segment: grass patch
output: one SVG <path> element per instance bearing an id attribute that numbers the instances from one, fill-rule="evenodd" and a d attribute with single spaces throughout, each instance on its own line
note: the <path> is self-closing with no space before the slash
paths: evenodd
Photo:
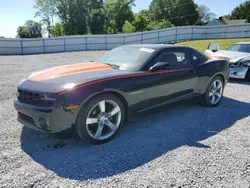
<path id="1" fill-rule="evenodd" d="M 240 42 L 250 42 L 250 38 L 240 38 L 238 39 L 219 39 L 212 40 L 214 39 L 208 40 L 203 40 L 189 41 L 176 43 L 177 45 L 181 45 L 193 47 L 199 50 L 204 53 L 208 46 L 210 42 L 216 42 L 220 45 L 221 49 L 225 49 L 233 44 Z"/>

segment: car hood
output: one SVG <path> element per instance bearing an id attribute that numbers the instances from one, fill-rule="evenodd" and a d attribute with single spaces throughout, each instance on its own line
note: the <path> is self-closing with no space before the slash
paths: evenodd
<path id="1" fill-rule="evenodd" d="M 220 51 L 213 53 L 213 56 L 220 57 L 224 57 L 228 58 L 230 62 L 234 63 L 237 62 L 242 59 L 248 57 L 250 57 L 250 53 L 239 52 L 229 51 L 224 50 L 220 50 Z"/>
<path id="2" fill-rule="evenodd" d="M 87 62 L 89 63 L 84 63 L 68 65 L 54 67 L 35 72 L 30 75 L 27 79 L 18 86 L 18 89 L 22 89 L 28 91 L 32 91 L 50 93 L 57 93 L 64 90 L 69 89 L 70 86 L 74 86 L 88 82 L 100 79 L 116 76 L 124 75 L 133 73 L 135 72 L 129 71 L 125 71 L 117 69 L 114 69 L 110 66 L 106 64 L 94 62 Z"/>

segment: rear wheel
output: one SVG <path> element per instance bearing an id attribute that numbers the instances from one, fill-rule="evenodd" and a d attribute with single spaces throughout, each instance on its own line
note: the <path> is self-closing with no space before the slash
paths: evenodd
<path id="1" fill-rule="evenodd" d="M 125 117 L 125 113 L 124 106 L 120 99 L 113 95 L 109 94 L 105 94 L 95 98 L 86 104 L 79 112 L 76 124 L 76 131 L 79 137 L 86 142 L 92 144 L 101 144 L 109 141 L 115 137 L 119 131 L 124 122 Z"/>
<path id="2" fill-rule="evenodd" d="M 223 96 L 224 88 L 224 84 L 222 78 L 218 76 L 216 76 L 216 77 L 212 79 L 208 86 L 206 91 L 202 97 L 202 104 L 209 107 L 214 107 L 219 105 L 222 97 Z"/>

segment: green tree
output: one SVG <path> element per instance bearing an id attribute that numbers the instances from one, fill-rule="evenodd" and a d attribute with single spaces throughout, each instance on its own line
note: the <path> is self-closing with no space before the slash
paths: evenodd
<path id="1" fill-rule="evenodd" d="M 35 3 L 34 8 L 37 9 L 36 14 L 35 12 L 35 17 L 40 17 L 42 21 L 43 24 L 45 24 L 49 37 L 53 31 L 52 29 L 55 23 L 55 19 L 57 11 L 56 5 L 57 7 L 57 1 L 55 0 L 35 0 Z"/>
<path id="2" fill-rule="evenodd" d="M 177 5 L 177 0 L 152 0 L 152 1 L 149 8 L 150 8 L 151 11 L 154 12 L 155 19 L 157 20 L 168 19 L 172 17 L 176 17 L 177 15 L 177 9 L 176 11 Z"/>
<path id="3" fill-rule="evenodd" d="M 134 5 L 134 1 L 136 0 L 106 0 L 104 3 L 104 9 L 106 13 L 109 20 L 108 19 L 108 23 L 111 23 L 111 20 L 115 20 L 117 27 L 115 30 L 118 30 L 118 32 L 122 32 L 123 26 L 126 20 L 127 21 L 131 22 L 133 19 L 132 5 L 133 7 Z M 109 25 L 106 28 L 112 27 Z"/>
<path id="4" fill-rule="evenodd" d="M 247 1 L 241 4 L 232 11 L 230 18 L 233 19 L 247 19 L 247 20 L 250 24 L 250 0 Z"/>
<path id="5" fill-rule="evenodd" d="M 160 21 L 151 21 L 148 25 L 148 26 L 147 30 L 151 30 L 162 29 L 174 27 L 174 26 L 170 21 L 166 20 L 162 20 Z"/>
<path id="6" fill-rule="evenodd" d="M 141 10 L 138 14 L 142 16 L 147 18 L 149 20 L 154 20 L 155 18 L 155 14 L 151 11 L 153 10 L 148 9 L 145 9 Z"/>
<path id="7" fill-rule="evenodd" d="M 135 32 L 135 28 L 129 21 L 125 21 L 124 25 L 123 26 L 123 33 L 130 33 Z"/>
<path id="8" fill-rule="evenodd" d="M 87 14 L 88 8 L 86 5 L 86 4 L 85 0 L 73 0 L 75 1 L 67 0 L 58 0 L 57 8 L 58 12 L 58 17 L 60 18 L 61 22 L 64 26 L 64 29 L 65 35 L 78 35 L 85 34 L 88 32 L 87 23 Z"/>
<path id="9" fill-rule="evenodd" d="M 216 16 L 214 13 L 210 12 L 210 9 L 205 5 L 198 5 L 197 11 L 198 11 L 200 19 L 199 21 L 204 22 L 202 23 L 207 23 L 213 20 Z"/>
<path id="10" fill-rule="evenodd" d="M 223 16 L 226 20 L 230 20 L 231 16 L 232 15 L 228 14 Z"/>
<path id="11" fill-rule="evenodd" d="M 52 31 L 51 35 L 54 37 L 60 36 L 64 36 L 65 35 L 64 31 L 64 27 L 63 24 L 57 23 L 56 25 L 55 23 L 55 27 L 54 25 Z"/>
<path id="12" fill-rule="evenodd" d="M 197 4 L 195 4 L 193 0 L 178 0 L 176 8 L 177 8 L 177 18 L 171 18 L 169 19 L 173 24 L 177 26 L 194 25 L 199 21 L 199 13 L 197 10 Z"/>
<path id="13" fill-rule="evenodd" d="M 199 14 L 197 10 L 197 6 L 194 2 L 193 0 L 152 0 L 152 2 L 150 6 L 150 10 L 155 13 L 154 14 L 156 20 L 168 20 L 172 23 L 177 26 L 187 25 L 191 25 L 196 24 L 199 18 Z"/>
<path id="14" fill-rule="evenodd" d="M 89 24 L 90 32 L 93 34 L 103 34 L 104 32 L 105 16 L 104 10 L 100 8 L 101 9 L 92 9 L 91 14 L 90 12 L 90 17 Z"/>
<path id="15" fill-rule="evenodd" d="M 57 0 L 57 14 L 61 22 L 64 26 L 64 31 L 66 35 L 78 35 L 85 34 L 89 33 L 90 29 L 91 19 L 91 13 L 93 9 L 98 9 L 102 8 L 103 0 Z"/>
<path id="16" fill-rule="evenodd" d="M 150 11 L 148 10 L 143 10 L 138 13 L 134 14 L 134 19 L 132 23 L 132 24 L 135 28 L 136 31 L 141 31 L 139 32 L 146 31 L 149 23 L 152 19 L 153 16 L 152 15 Z"/>
<path id="17" fill-rule="evenodd" d="M 28 28 L 27 28 L 24 26 L 19 26 L 17 30 L 17 37 L 22 38 L 31 38 L 30 35 Z"/>
<path id="18" fill-rule="evenodd" d="M 87 12 L 86 16 L 88 31 L 88 33 L 91 33 L 91 24 L 93 24 L 93 22 L 91 22 L 91 20 L 93 17 L 91 18 L 92 9 L 93 10 L 97 10 L 102 9 L 103 4 L 103 0 L 82 0 L 85 1 L 85 4 Z M 98 16 L 98 13 L 96 12 L 95 11 L 95 16 L 99 17 Z M 97 33 L 99 32 L 101 31 L 97 31 Z"/>
<path id="19" fill-rule="evenodd" d="M 106 22 L 106 24 L 104 26 L 105 33 L 108 34 L 114 34 L 118 33 L 118 29 L 116 28 L 118 28 L 117 24 L 115 20 L 110 20 L 112 21 Z"/>
<path id="20" fill-rule="evenodd" d="M 25 22 L 24 26 L 19 26 L 17 30 L 17 36 L 21 38 L 41 38 L 42 36 L 42 24 L 39 23 L 31 20 L 29 20 Z"/>

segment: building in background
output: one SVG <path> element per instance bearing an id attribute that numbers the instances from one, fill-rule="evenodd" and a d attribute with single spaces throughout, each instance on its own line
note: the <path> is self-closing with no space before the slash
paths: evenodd
<path id="1" fill-rule="evenodd" d="M 247 19 L 230 20 L 228 20 L 222 17 L 217 18 L 219 19 L 215 19 L 208 23 L 207 26 L 213 26 L 228 25 L 236 25 L 243 24 L 247 23 Z"/>

